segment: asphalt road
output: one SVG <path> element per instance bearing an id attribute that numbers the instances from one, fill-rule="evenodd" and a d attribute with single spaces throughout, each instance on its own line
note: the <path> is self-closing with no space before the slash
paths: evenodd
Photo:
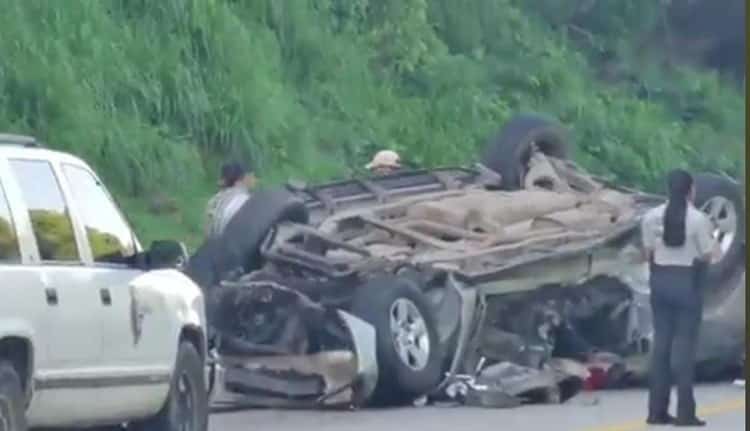
<path id="1" fill-rule="evenodd" d="M 430 407 L 344 412 L 258 410 L 216 414 L 211 417 L 210 431 L 318 431 L 392 431 L 426 429 L 433 431 L 499 431 L 523 430 L 528 431 L 638 431 L 651 429 L 644 424 L 646 393 L 643 389 L 611 392 L 585 393 L 561 405 L 525 406 L 513 409 L 499 410 L 459 407 Z M 701 414 L 708 422 L 708 426 L 702 429 L 713 431 L 737 431 L 745 429 L 745 389 L 726 384 L 697 387 L 696 396 Z"/>

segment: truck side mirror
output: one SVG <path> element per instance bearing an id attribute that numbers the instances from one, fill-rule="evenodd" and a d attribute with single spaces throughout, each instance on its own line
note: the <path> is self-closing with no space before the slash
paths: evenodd
<path id="1" fill-rule="evenodd" d="M 152 243 L 147 253 L 147 265 L 149 269 L 162 269 L 166 268 L 183 269 L 189 258 L 186 246 L 181 242 L 170 240 L 157 240 Z"/>

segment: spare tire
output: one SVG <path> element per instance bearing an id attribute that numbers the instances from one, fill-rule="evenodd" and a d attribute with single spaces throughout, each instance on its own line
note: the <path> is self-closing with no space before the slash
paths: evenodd
<path id="1" fill-rule="evenodd" d="M 205 290 L 219 283 L 224 276 L 233 271 L 240 270 L 245 273 L 258 269 L 262 264 L 260 248 L 270 231 L 279 223 L 286 222 L 307 223 L 309 216 L 306 206 L 290 192 L 284 189 L 271 189 L 257 191 L 249 198 L 231 219 L 220 236 L 206 241 L 189 260 L 184 272 Z"/>
<path id="2" fill-rule="evenodd" d="M 521 114 L 508 121 L 501 131 L 487 142 L 480 163 L 501 175 L 501 188 L 505 190 L 518 190 L 522 188 L 523 180 L 531 154 L 531 144 L 535 143 L 538 149 L 546 155 L 565 160 L 568 156 L 568 140 L 566 131 L 558 122 L 537 114 Z"/>
<path id="3" fill-rule="evenodd" d="M 407 403 L 429 392 L 439 384 L 442 376 L 443 350 L 439 340 L 434 312 L 423 292 L 411 280 L 391 275 L 373 279 L 356 290 L 350 312 L 371 324 L 376 330 L 377 355 L 379 372 L 378 381 L 370 403 L 383 406 Z"/>
<path id="4" fill-rule="evenodd" d="M 702 173 L 694 175 L 696 193 L 695 200 L 695 206 L 709 216 L 716 226 L 714 234 L 719 243 L 721 250 L 721 257 L 709 266 L 707 276 L 710 284 L 721 283 L 733 274 L 745 260 L 745 206 L 741 186 L 727 178 L 713 174 Z"/>

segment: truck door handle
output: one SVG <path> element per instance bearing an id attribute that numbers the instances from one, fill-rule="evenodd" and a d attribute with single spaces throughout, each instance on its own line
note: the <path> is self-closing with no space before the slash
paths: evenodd
<path id="1" fill-rule="evenodd" d="M 52 288 L 46 288 L 45 291 L 46 301 L 50 306 L 54 306 L 58 305 L 58 297 L 56 289 Z"/>
<path id="2" fill-rule="evenodd" d="M 103 288 L 101 289 L 100 290 L 100 295 L 102 303 L 106 306 L 110 306 L 112 302 L 111 297 L 111 295 L 109 289 Z"/>

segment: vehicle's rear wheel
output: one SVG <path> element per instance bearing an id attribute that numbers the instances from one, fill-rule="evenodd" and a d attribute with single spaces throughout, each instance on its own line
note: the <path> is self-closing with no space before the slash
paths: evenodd
<path id="1" fill-rule="evenodd" d="M 411 281 L 393 276 L 387 276 L 373 279 L 357 290 L 352 306 L 353 314 L 363 319 L 375 327 L 377 340 L 377 353 L 379 368 L 379 379 L 371 403 L 378 405 L 396 405 L 409 402 L 427 393 L 440 382 L 442 367 L 442 350 L 437 333 L 434 314 L 425 296 Z"/>
<path id="2" fill-rule="evenodd" d="M 568 154 L 567 134 L 560 124 L 543 116 L 532 114 L 521 114 L 508 121 L 499 133 L 488 141 L 481 159 L 481 163 L 501 175 L 501 188 L 505 190 L 518 190 L 522 188 L 529 161 L 531 157 L 533 144 L 545 155 L 561 159 L 566 159 Z"/>
<path id="3" fill-rule="evenodd" d="M 233 257 L 236 258 L 247 272 L 259 268 L 261 264 L 260 249 L 268 235 L 279 223 L 286 222 L 307 223 L 309 216 L 308 212 L 303 202 L 295 198 L 293 194 L 283 189 L 271 189 L 256 192 L 238 211 L 236 215 L 229 221 L 222 235 L 225 250 Z"/>
<path id="4" fill-rule="evenodd" d="M 199 354 L 193 345 L 187 342 L 182 342 L 179 347 L 176 365 L 172 378 L 169 395 L 166 404 L 156 416 L 140 424 L 136 424 L 133 428 L 139 431 L 207 431 L 209 409 L 208 396 L 204 374 L 203 362 Z"/>
<path id="5" fill-rule="evenodd" d="M 745 209 L 740 186 L 726 178 L 713 174 L 694 174 L 696 193 L 695 206 L 708 215 L 715 226 L 714 237 L 719 243 L 721 251 L 720 257 L 709 265 L 708 278 L 711 282 L 724 282 L 744 261 L 745 213 Z"/>
<path id="6" fill-rule="evenodd" d="M 27 431 L 27 425 L 25 416 L 24 399 L 21 383 L 18 373 L 11 363 L 4 361 L 0 361 L 0 431 Z"/>
<path id="7" fill-rule="evenodd" d="M 248 272 L 261 267 L 260 249 L 268 234 L 280 223 L 288 221 L 306 224 L 309 216 L 306 207 L 289 192 L 283 189 L 272 189 L 255 192 L 243 205 L 231 219 L 220 237 L 207 240 L 187 262 L 185 273 L 204 289 L 209 289 L 229 272 L 239 269 Z"/>

